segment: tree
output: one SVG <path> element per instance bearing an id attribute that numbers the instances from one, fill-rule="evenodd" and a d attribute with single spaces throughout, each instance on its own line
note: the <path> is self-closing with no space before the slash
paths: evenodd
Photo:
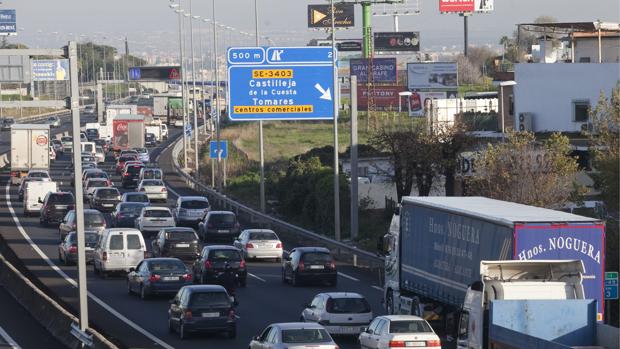
<path id="1" fill-rule="evenodd" d="M 571 150 L 568 138 L 558 133 L 554 133 L 546 140 L 542 142 L 536 141 L 534 134 L 527 132 L 519 133 L 512 131 L 508 133 L 506 141 L 494 145 L 490 143 L 477 161 L 477 171 L 469 182 L 470 193 L 496 199 L 549 208 L 562 208 L 567 202 L 577 200 L 585 189 L 576 183 L 576 176 L 578 169 L 577 161 L 569 155 Z"/>
<path id="2" fill-rule="evenodd" d="M 479 85 L 483 83 L 483 78 L 480 69 L 473 64 L 469 58 L 463 55 L 458 55 L 456 60 L 458 68 L 458 76 L 459 84 L 470 85 Z"/>

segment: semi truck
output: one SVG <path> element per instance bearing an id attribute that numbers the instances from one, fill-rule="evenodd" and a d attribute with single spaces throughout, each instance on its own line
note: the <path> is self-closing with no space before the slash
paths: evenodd
<path id="1" fill-rule="evenodd" d="M 35 169 L 40 170 L 49 170 L 50 164 L 50 127 L 46 124 L 15 124 L 11 126 L 11 143 L 10 166 L 10 172 L 11 184 L 16 185 L 21 184 L 22 178 L 26 176 L 29 170 Z"/>
<path id="2" fill-rule="evenodd" d="M 183 117 L 183 103 L 181 93 L 175 94 L 170 93 L 168 94 L 153 95 L 153 111 L 152 116 L 160 119 L 163 123 L 167 123 L 169 125 L 173 125 L 175 120 Z"/>
<path id="3" fill-rule="evenodd" d="M 140 148 L 144 147 L 145 133 L 144 116 L 137 114 L 122 114 L 116 116 L 112 123 L 113 127 L 111 147 L 116 156 L 122 150 L 133 148 Z"/>
<path id="4" fill-rule="evenodd" d="M 393 216 L 388 233 L 381 238 L 379 249 L 385 256 L 383 300 L 387 312 L 391 314 L 412 314 L 426 317 L 445 341 L 455 342 L 459 313 L 463 306 L 468 287 L 480 278 L 480 260 L 581 260 L 586 268 L 583 283 L 586 298 L 597 300 L 597 321 L 603 320 L 603 282 L 605 225 L 599 220 L 558 211 L 480 197 L 403 197 L 398 215 Z"/>

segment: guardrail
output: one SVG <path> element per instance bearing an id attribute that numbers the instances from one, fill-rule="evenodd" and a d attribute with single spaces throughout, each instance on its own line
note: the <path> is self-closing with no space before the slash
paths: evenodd
<path id="1" fill-rule="evenodd" d="M 376 269 L 377 274 L 379 278 L 379 282 L 382 283 L 382 271 L 384 267 L 384 258 L 367 251 L 361 250 L 346 243 L 338 241 L 306 229 L 299 227 L 258 211 L 241 203 L 235 201 L 218 192 L 212 188 L 205 185 L 197 181 L 187 173 L 181 169 L 178 160 L 179 155 L 183 147 L 182 140 L 177 141 L 172 150 L 173 164 L 175 172 L 184 179 L 185 183 L 191 188 L 199 192 L 210 200 L 211 203 L 219 207 L 233 211 L 240 217 L 246 218 L 253 223 L 262 224 L 278 231 L 281 236 L 283 232 L 294 235 L 297 240 L 302 240 L 299 242 L 309 242 L 315 245 L 319 243 L 329 248 L 338 260 L 357 267 Z"/>

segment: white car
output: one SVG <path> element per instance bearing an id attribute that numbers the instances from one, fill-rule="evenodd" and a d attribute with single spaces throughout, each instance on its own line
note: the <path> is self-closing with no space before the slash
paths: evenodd
<path id="1" fill-rule="evenodd" d="M 390 315 L 386 316 L 380 316 L 374 319 L 366 330 L 359 335 L 359 341 L 362 348 L 375 349 L 384 349 L 396 347 L 409 347 L 433 349 L 441 349 L 441 342 L 439 338 L 427 321 L 417 316 L 405 315 Z"/>
<path id="2" fill-rule="evenodd" d="M 55 161 L 56 159 L 56 152 L 53 146 L 50 146 L 49 149 L 49 155 L 50 161 Z"/>
<path id="3" fill-rule="evenodd" d="M 138 192 L 144 192 L 151 201 L 158 200 L 167 201 L 168 195 L 167 189 L 163 181 L 154 179 L 145 179 L 140 182 L 137 189 Z"/>
<path id="4" fill-rule="evenodd" d="M 40 178 L 45 181 L 51 181 L 51 178 L 48 171 L 46 170 L 30 170 L 25 178 Z"/>
<path id="5" fill-rule="evenodd" d="M 104 163 L 105 161 L 105 153 L 102 146 L 96 146 L 95 155 L 94 153 L 97 163 Z"/>
<path id="6" fill-rule="evenodd" d="M 138 154 L 138 160 L 146 164 L 146 163 L 150 162 L 150 158 L 149 154 L 148 149 L 144 148 L 135 148 L 135 149 Z"/>
<path id="7" fill-rule="evenodd" d="M 263 258 L 266 259 L 274 259 L 278 262 L 281 261 L 283 250 L 282 243 L 276 233 L 271 230 L 265 229 L 248 229 L 241 232 L 234 242 L 234 246 L 241 250 L 243 252 L 245 259 Z"/>
<path id="8" fill-rule="evenodd" d="M 373 313 L 367 300 L 361 295 L 357 293 L 341 292 L 333 292 L 329 293 L 320 293 L 315 296 L 311 303 L 307 304 L 300 317 L 302 321 L 321 323 L 330 334 L 335 335 L 359 335 L 370 323 L 373 317 Z"/>
<path id="9" fill-rule="evenodd" d="M 339 348 L 327 331 L 321 325 L 313 323 L 277 323 L 269 325 L 260 335 L 254 337 L 249 345 L 249 349 L 284 349 L 291 348 L 300 349 L 304 348 L 321 349 L 334 349 Z"/>
<path id="10" fill-rule="evenodd" d="M 183 127 L 184 123 L 182 119 L 176 119 L 174 123 L 174 127 Z"/>
<path id="11" fill-rule="evenodd" d="M 171 212 L 169 208 L 165 207 L 147 206 L 142 209 L 138 217 L 135 222 L 135 228 L 140 230 L 142 232 L 157 232 L 164 228 L 175 227 L 175 222 Z"/>

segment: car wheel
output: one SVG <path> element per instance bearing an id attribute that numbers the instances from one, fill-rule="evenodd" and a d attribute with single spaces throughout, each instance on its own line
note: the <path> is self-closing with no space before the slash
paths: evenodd
<path id="1" fill-rule="evenodd" d="M 276 258 L 275 261 L 277 263 L 281 263 L 282 259 L 280 258 Z"/>
<path id="2" fill-rule="evenodd" d="M 305 318 L 302 316 L 301 315 L 299 321 L 302 322 L 306 322 Z"/>
<path id="3" fill-rule="evenodd" d="M 285 274 L 285 270 L 286 269 L 282 268 L 281 275 L 281 279 L 282 283 L 286 284 L 287 282 L 287 280 Z"/>
<path id="4" fill-rule="evenodd" d="M 389 290 L 386 296 L 386 310 L 388 314 L 394 314 L 394 307 L 393 292 Z"/>
<path id="5" fill-rule="evenodd" d="M 133 292 L 131 288 L 131 284 L 128 280 L 127 282 L 127 293 L 128 295 L 132 295 Z"/>
<path id="6" fill-rule="evenodd" d="M 65 266 L 67 266 L 71 265 L 71 262 L 65 257 L 64 256 L 63 261 Z"/>
<path id="7" fill-rule="evenodd" d="M 245 278 L 239 279 L 239 283 L 240 287 L 245 288 L 247 284 L 247 277 Z"/>
<path id="8" fill-rule="evenodd" d="M 336 287 L 338 282 L 337 276 L 335 277 L 331 280 L 330 279 L 329 285 L 332 287 Z"/>
<path id="9" fill-rule="evenodd" d="M 291 274 L 291 284 L 296 287 L 297 286 L 299 285 L 299 282 L 297 278 L 296 272 L 292 271 Z"/>
<path id="10" fill-rule="evenodd" d="M 147 300 L 149 296 L 145 289 L 144 285 L 141 285 L 140 288 L 140 298 L 143 300 Z"/>
<path id="11" fill-rule="evenodd" d="M 96 262 L 93 262 L 93 266 L 94 272 L 95 275 L 99 275 L 100 273 L 99 268 L 98 270 Z"/>
<path id="12" fill-rule="evenodd" d="M 58 257 L 59 261 L 64 263 L 62 255 L 59 249 L 58 253 Z"/>
<path id="13" fill-rule="evenodd" d="M 185 330 L 185 326 L 183 322 L 181 322 L 179 326 L 179 332 L 178 330 L 179 338 L 179 339 L 183 340 L 187 339 L 187 334 Z"/>
<path id="14" fill-rule="evenodd" d="M 173 333 L 175 332 L 174 329 L 172 322 L 172 320 L 173 319 L 169 318 L 168 323 L 168 331 L 169 333 Z"/>

